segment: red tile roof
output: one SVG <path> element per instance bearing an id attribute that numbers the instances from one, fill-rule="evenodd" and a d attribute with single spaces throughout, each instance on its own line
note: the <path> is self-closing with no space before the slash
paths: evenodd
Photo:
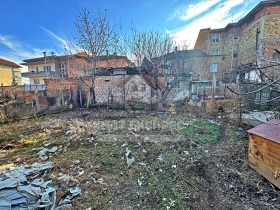
<path id="1" fill-rule="evenodd" d="M 5 66 L 7 66 L 17 68 L 21 68 L 19 65 L 13 62 L 0 58 L 0 65 Z"/>

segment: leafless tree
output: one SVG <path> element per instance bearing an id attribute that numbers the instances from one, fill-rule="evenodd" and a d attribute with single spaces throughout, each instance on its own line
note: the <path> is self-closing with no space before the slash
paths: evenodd
<path id="1" fill-rule="evenodd" d="M 154 92 L 153 103 L 160 103 L 165 102 L 169 93 L 177 84 L 186 79 L 187 75 L 189 72 L 190 62 L 188 63 L 190 59 L 186 57 L 179 56 L 174 56 L 172 54 L 174 51 L 181 50 L 187 50 L 187 46 L 186 42 L 181 43 L 179 44 L 174 41 L 168 34 L 159 32 L 154 30 L 140 31 L 133 27 L 131 27 L 131 33 L 128 35 L 122 35 L 118 46 L 121 52 L 131 58 L 132 61 L 134 61 L 135 65 L 139 67 L 140 73 L 147 82 Z M 167 71 L 168 69 L 172 71 L 172 75 L 167 75 Z M 172 65 L 169 65 L 168 63 L 172 58 Z M 174 57 L 171 58 L 170 55 Z"/>
<path id="2" fill-rule="evenodd" d="M 278 58 L 280 58 L 280 53 L 278 49 L 276 49 L 272 56 L 275 58 L 268 58 L 264 57 L 261 53 L 261 43 L 262 41 L 259 36 L 260 30 L 259 32 L 259 28 L 256 33 L 256 58 L 259 62 L 253 63 L 243 64 L 237 68 L 238 78 L 238 90 L 228 86 L 228 89 L 237 95 L 239 99 L 240 103 L 240 108 L 239 112 L 240 112 L 239 120 L 241 124 L 241 101 L 243 100 L 246 104 L 250 104 L 254 106 L 260 106 L 265 105 L 267 108 L 270 107 L 274 110 L 279 111 L 280 85 L 279 87 L 280 81 L 280 63 Z M 252 87 L 257 87 L 250 90 L 244 90 L 241 88 L 242 82 L 246 82 L 245 78 L 240 75 L 244 74 L 244 73 L 248 74 L 247 79 L 249 83 L 250 83 Z M 254 73 L 258 79 L 250 80 L 249 75 L 250 72 L 254 72 Z M 262 93 L 270 91 L 269 97 L 265 97 L 265 99 L 262 99 Z M 257 95 L 259 96 L 259 100 L 257 99 Z"/>
<path id="3" fill-rule="evenodd" d="M 74 23 L 76 28 L 76 34 L 74 37 L 77 43 L 78 48 L 82 51 L 87 53 L 89 59 L 91 60 L 92 66 L 91 72 L 92 76 L 92 80 L 90 90 L 91 102 L 94 103 L 96 102 L 95 97 L 94 83 L 98 58 L 100 55 L 105 54 L 106 50 L 110 50 L 110 49 L 114 48 L 115 41 L 116 39 L 115 34 L 114 25 L 110 23 L 107 17 L 107 11 L 102 12 L 98 11 L 93 17 L 90 12 L 85 9 L 81 9 L 76 17 L 76 19 Z"/>

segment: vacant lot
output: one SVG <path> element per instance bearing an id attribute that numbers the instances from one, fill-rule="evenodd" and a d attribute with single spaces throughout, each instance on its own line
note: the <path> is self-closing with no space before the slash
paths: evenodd
<path id="1" fill-rule="evenodd" d="M 280 209 L 279 191 L 262 177 L 247 166 L 247 136 L 243 129 L 237 128 L 228 123 L 224 120 L 218 123 L 207 119 L 198 118 L 190 114 L 170 115 L 164 114 L 156 116 L 144 113 L 140 114 L 108 110 L 76 110 L 74 111 L 0 125 L 0 147 L 1 165 L 14 163 L 16 165 L 46 161 L 40 159 L 36 147 L 50 148 L 57 145 L 58 151 L 44 156 L 55 163 L 55 167 L 48 172 L 48 179 L 52 180 L 58 191 L 80 184 L 83 193 L 74 199 L 72 205 L 73 209 L 200 209 L 263 209 Z"/>

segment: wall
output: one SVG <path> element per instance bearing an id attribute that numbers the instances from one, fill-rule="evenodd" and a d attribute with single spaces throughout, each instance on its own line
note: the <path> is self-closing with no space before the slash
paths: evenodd
<path id="1" fill-rule="evenodd" d="M 117 76 L 104 76 L 96 77 L 94 81 L 95 87 L 96 102 L 100 104 L 108 103 L 119 104 L 123 104 L 127 101 L 134 101 L 146 103 L 150 95 L 151 89 L 143 78 L 138 75 L 119 75 Z M 87 103 L 89 97 L 92 78 L 90 77 L 83 77 L 82 80 L 79 78 L 68 78 L 54 79 L 46 80 L 46 92 L 48 97 L 57 97 L 57 105 L 61 105 L 62 101 L 62 93 L 65 98 L 65 102 L 70 95 L 70 93 L 76 105 L 80 105 L 80 96 L 79 91 L 82 95 L 83 106 Z M 137 84 L 137 89 L 131 89 L 133 84 Z M 145 84 L 145 90 L 141 89 Z"/>

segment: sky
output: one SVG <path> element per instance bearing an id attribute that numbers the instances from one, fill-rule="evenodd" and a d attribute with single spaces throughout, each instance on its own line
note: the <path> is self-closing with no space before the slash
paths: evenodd
<path id="1" fill-rule="evenodd" d="M 229 23 L 236 22 L 242 18 L 261 1 L 259 0 L 136 0 L 32 0 L 0 0 L 0 58 L 6 59 L 20 64 L 23 60 L 43 56 L 43 51 L 46 51 L 48 56 L 52 52 L 63 54 L 66 40 L 72 40 L 76 32 L 74 22 L 79 10 L 85 8 L 94 15 L 98 10 L 102 11 L 106 10 L 110 22 L 121 23 L 125 30 L 129 31 L 129 27 L 132 25 L 140 30 L 151 30 L 151 29 L 170 34 L 175 40 L 179 42 L 187 40 L 191 48 L 193 47 L 200 28 L 223 28 Z"/>

